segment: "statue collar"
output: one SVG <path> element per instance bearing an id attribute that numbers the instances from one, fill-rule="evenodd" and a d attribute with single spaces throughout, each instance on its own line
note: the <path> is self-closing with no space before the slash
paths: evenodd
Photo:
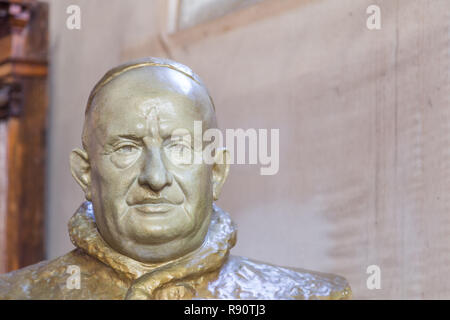
<path id="1" fill-rule="evenodd" d="M 86 200 L 79 208 L 69 221 L 69 233 L 72 243 L 77 247 L 82 249 L 88 254 L 114 269 L 115 271 L 131 280 L 135 280 L 146 274 L 152 273 L 157 277 L 158 273 L 162 275 L 158 282 L 160 286 L 165 283 L 173 281 L 173 274 L 180 279 L 185 277 L 198 275 L 218 269 L 222 266 L 229 254 L 230 249 L 235 245 L 237 230 L 229 215 L 214 204 L 209 229 L 203 245 L 194 251 L 177 259 L 162 263 L 154 264 L 148 264 L 140 262 L 117 252 L 108 245 L 101 236 L 96 226 L 92 203 Z M 173 269 L 172 276 L 168 277 L 166 282 L 163 278 L 167 271 Z M 157 272 L 161 270 L 166 270 L 166 272 Z"/>

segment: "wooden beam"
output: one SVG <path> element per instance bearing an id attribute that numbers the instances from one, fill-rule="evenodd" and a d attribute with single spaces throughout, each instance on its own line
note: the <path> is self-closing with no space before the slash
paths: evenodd
<path id="1" fill-rule="evenodd" d="M 2 106 L 3 118 L 0 122 L 0 202 L 6 203 L 0 206 L 0 273 L 14 270 L 44 259 L 44 221 L 46 130 L 47 88 L 48 8 L 47 4 L 34 1 L 17 1 L 10 1 L 2 3 L 2 9 L 9 14 L 3 16 L 1 23 L 9 31 L 0 37 L 0 85 L 3 89 L 14 88 L 13 95 L 7 97 L 7 105 Z"/>
<path id="2" fill-rule="evenodd" d="M 12 75 L 15 77 L 21 76 L 22 77 L 41 77 L 46 76 L 48 71 L 46 62 L 41 62 L 13 60 L 8 60 L 1 63 L 0 61 L 0 78 L 5 78 Z"/>

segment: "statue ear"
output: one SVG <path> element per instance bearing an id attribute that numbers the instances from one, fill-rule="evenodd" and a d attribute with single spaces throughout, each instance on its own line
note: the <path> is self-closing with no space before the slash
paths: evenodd
<path id="1" fill-rule="evenodd" d="M 87 200 L 91 201 L 91 183 L 90 168 L 89 159 L 87 153 L 83 150 L 77 148 L 72 151 L 70 155 L 70 161 L 71 171 L 72 175 L 78 184 L 80 185 L 84 192 Z"/>
<path id="2" fill-rule="evenodd" d="M 214 200 L 218 200 L 221 190 L 225 182 L 229 172 L 230 166 L 230 155 L 229 151 L 225 148 L 217 148 L 216 151 L 214 162 L 212 170 L 213 176 L 212 178 L 213 182 L 213 196 Z"/>

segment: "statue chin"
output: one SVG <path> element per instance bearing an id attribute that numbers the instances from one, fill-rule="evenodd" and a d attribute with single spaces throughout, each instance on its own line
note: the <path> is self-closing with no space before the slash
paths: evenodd
<path id="1" fill-rule="evenodd" d="M 109 241 L 105 239 L 106 243 L 113 249 L 125 256 L 129 257 L 139 262 L 152 264 L 153 263 L 161 263 L 177 259 L 196 250 L 204 243 L 206 234 L 208 230 L 207 225 L 199 230 L 197 230 L 186 237 L 182 237 L 174 238 L 169 240 L 151 237 L 146 238 L 144 244 L 141 238 L 135 240 L 123 241 L 121 237 L 118 241 Z"/>
<path id="2" fill-rule="evenodd" d="M 108 216 L 104 214 L 95 214 L 97 227 L 101 236 L 111 248 L 124 255 L 143 263 L 159 263 L 177 259 L 199 248 L 204 241 L 209 228 L 211 213 L 211 209 L 206 210 L 200 206 L 196 212 L 199 218 L 195 219 L 195 214 L 189 214 L 182 205 L 169 207 L 171 208 L 162 212 L 148 212 L 147 208 L 145 210 L 138 210 L 132 207 L 128 208 L 125 214 L 112 214 Z M 111 209 L 104 212 L 114 212 Z M 121 216 L 121 219 L 114 219 Z M 208 208 L 213 208 L 211 204 Z"/>

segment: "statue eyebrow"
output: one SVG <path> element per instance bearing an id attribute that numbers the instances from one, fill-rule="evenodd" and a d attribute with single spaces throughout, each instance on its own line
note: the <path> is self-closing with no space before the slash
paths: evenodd
<path id="1" fill-rule="evenodd" d="M 134 134 L 122 134 L 117 136 L 116 136 L 112 138 L 111 139 L 109 143 L 113 143 L 120 139 L 125 139 L 130 140 L 139 141 L 143 138 L 142 137 Z"/>

